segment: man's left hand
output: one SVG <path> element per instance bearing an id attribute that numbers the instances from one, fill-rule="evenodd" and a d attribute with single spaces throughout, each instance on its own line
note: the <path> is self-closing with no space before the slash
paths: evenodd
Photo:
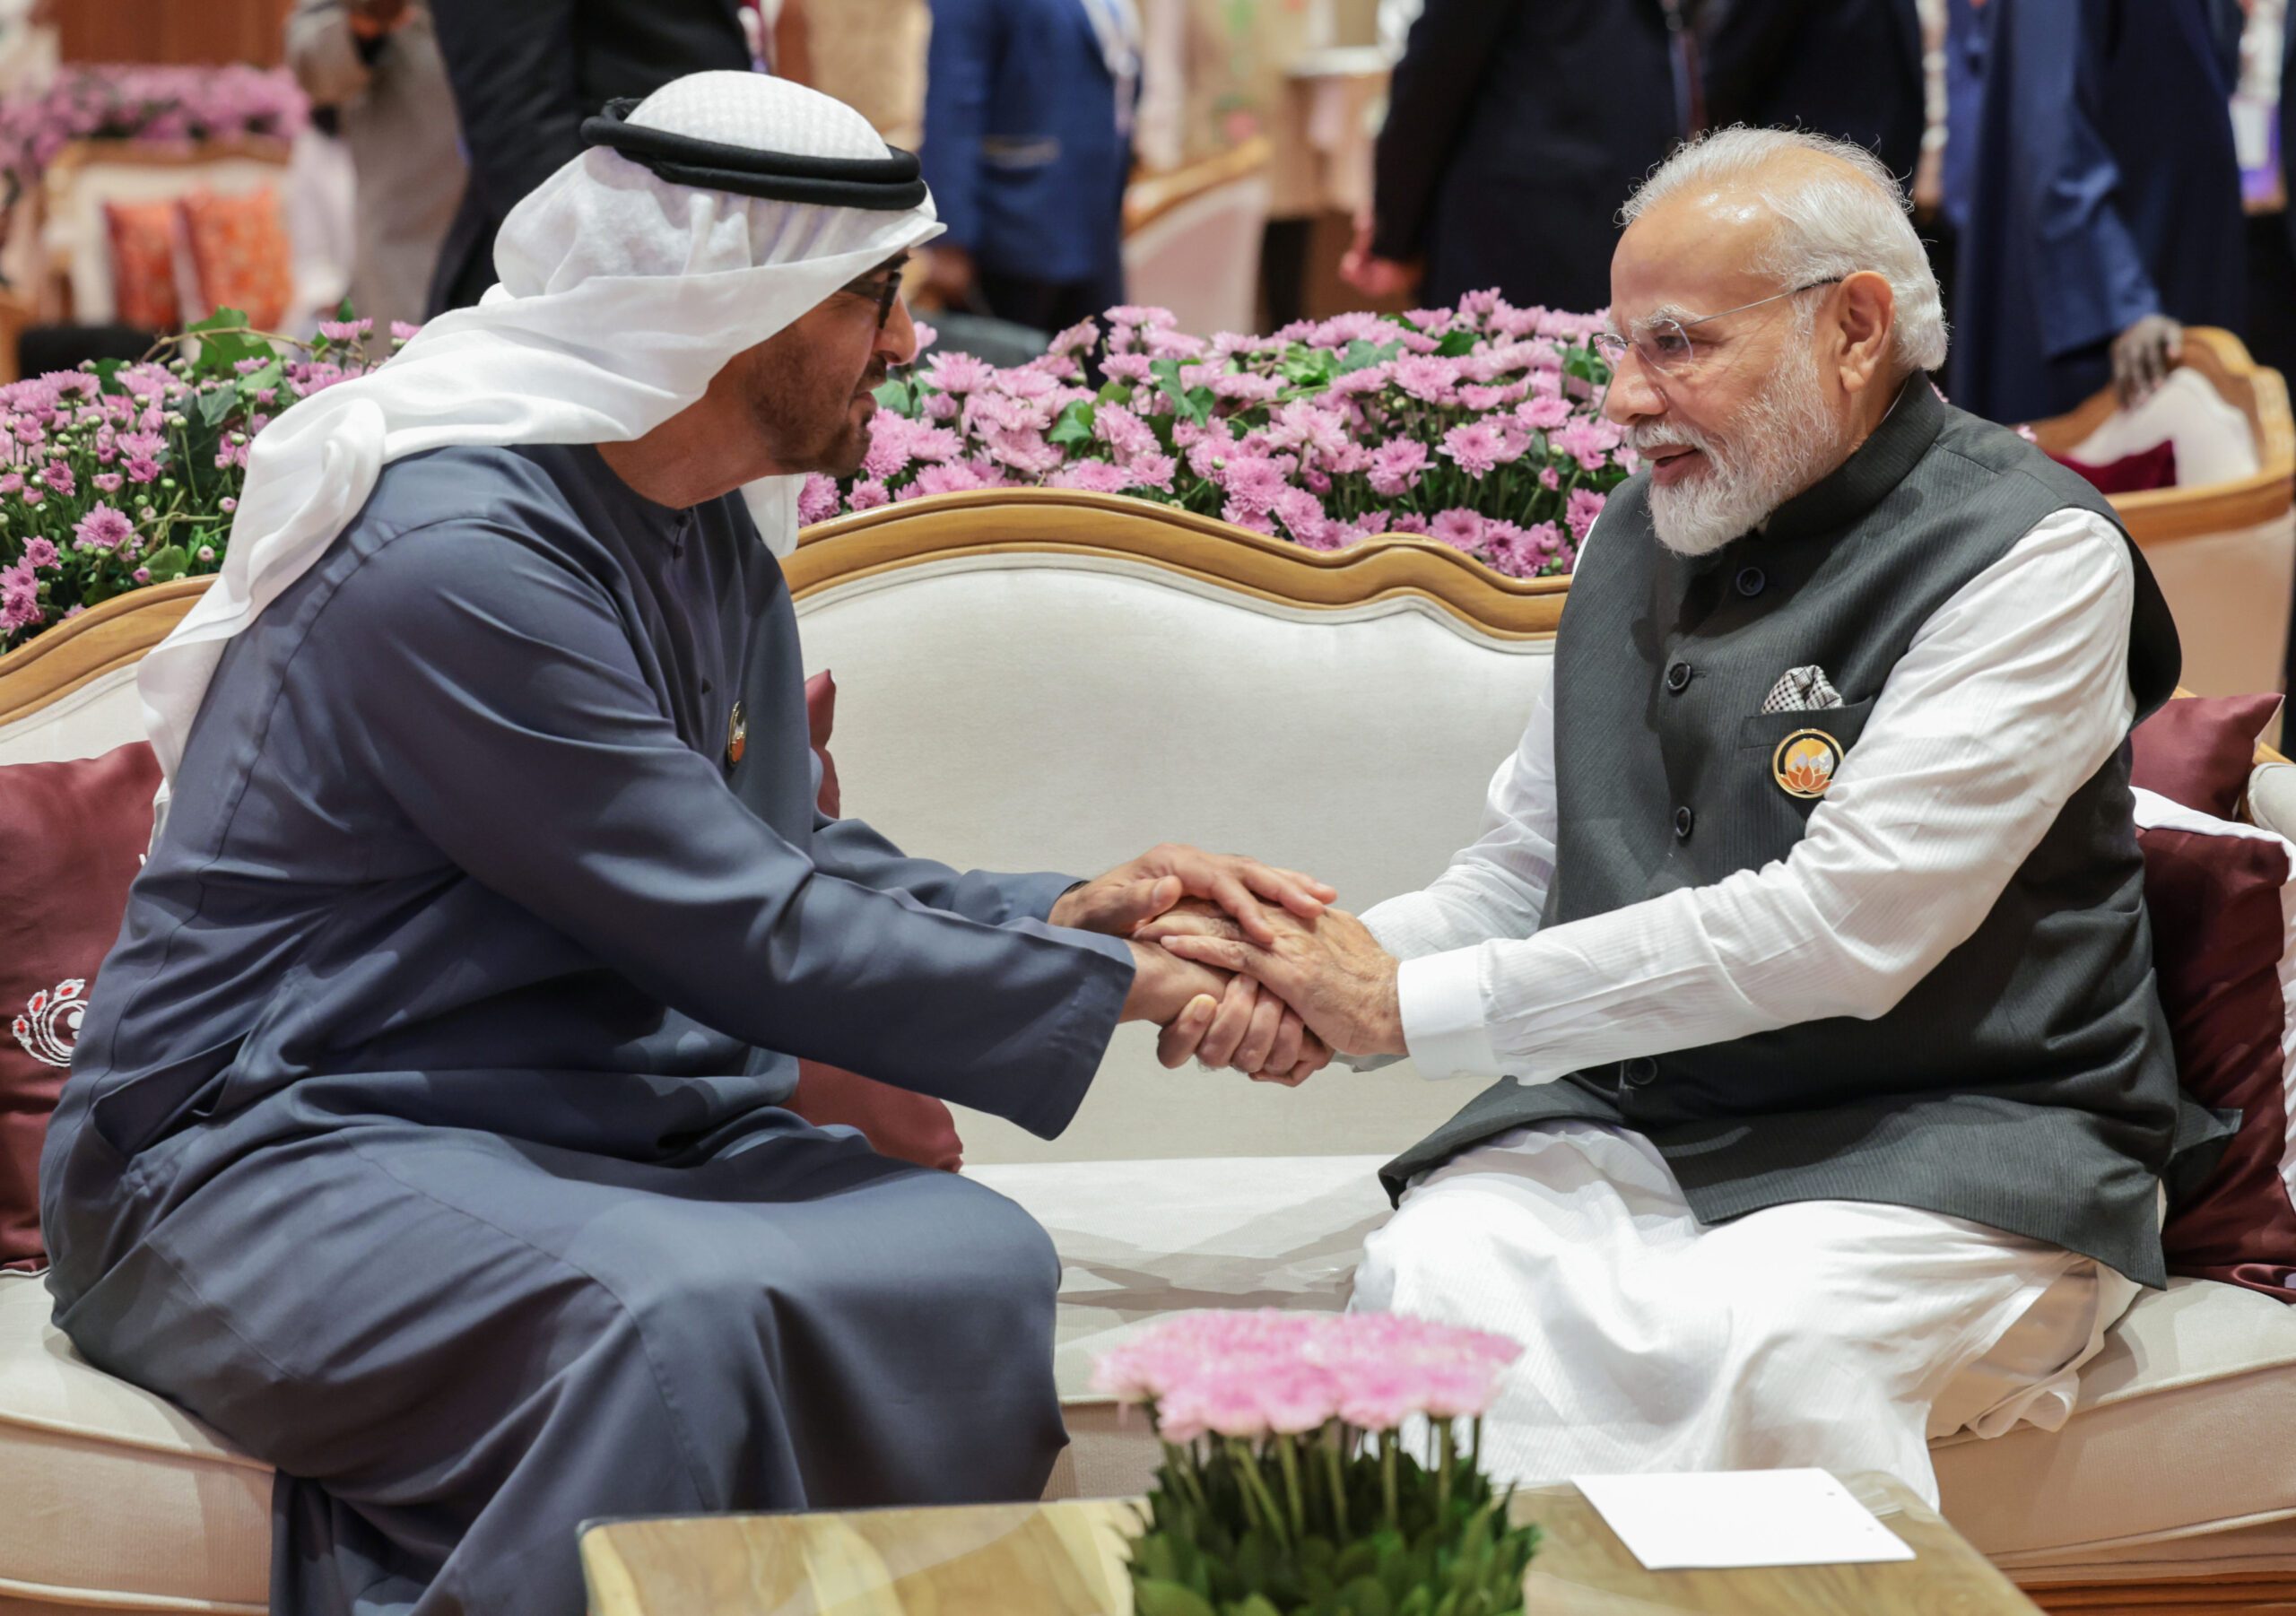
<path id="1" fill-rule="evenodd" d="M 1252 977 L 1297 1012 L 1308 1030 L 1335 1051 L 1352 1056 L 1407 1055 L 1400 1013 L 1397 962 L 1354 916 L 1330 908 L 1312 924 L 1279 917 L 1274 939 L 1263 945 L 1222 917 L 1188 911 L 1150 925 L 1143 933 L 1181 959 Z"/>
<path id="2" fill-rule="evenodd" d="M 1268 906 L 1308 922 L 1317 920 L 1337 894 L 1335 889 L 1300 873 L 1267 866 L 1249 858 L 1209 854 L 1190 847 L 1166 844 L 1062 895 L 1048 917 L 1051 924 L 1126 937 L 1185 899 L 1206 899 L 1236 922 L 1241 935 L 1256 943 L 1273 943 L 1278 934 Z"/>

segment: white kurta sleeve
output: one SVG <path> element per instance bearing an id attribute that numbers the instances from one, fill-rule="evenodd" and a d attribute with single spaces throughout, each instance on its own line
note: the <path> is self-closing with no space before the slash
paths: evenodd
<path id="1" fill-rule="evenodd" d="M 1926 621 L 1893 671 L 1801 840 L 1786 859 L 1533 934 L 1554 860 L 1552 707 L 1544 700 L 1521 750 L 1495 783 L 1487 834 L 1426 891 L 1381 905 L 1364 918 L 1406 959 L 1398 979 L 1406 1045 L 1427 1076 L 1507 1074 L 1538 1082 L 1608 1062 L 1734 1039 L 1814 1019 L 1881 1016 L 1979 925 L 2072 794 L 2122 744 L 2135 711 L 2126 673 L 2135 577 L 2124 540 L 2106 518 L 2069 508 L 2047 517 Z"/>
<path id="2" fill-rule="evenodd" d="M 1492 937 L 1527 938 L 1539 925 L 1553 870 L 1556 810 L 1552 687 L 1551 680 L 1537 697 L 1520 743 L 1492 777 L 1480 834 L 1427 889 L 1387 900 L 1366 911 L 1361 919 L 1383 947 L 1404 962 L 1399 984 L 1407 1043 L 1425 1074 L 1435 1074 L 1429 1063 L 1440 1062 L 1442 1071 L 1493 1070 L 1481 991 L 1470 972 L 1421 971 L 1422 963 L 1441 960 Z"/>

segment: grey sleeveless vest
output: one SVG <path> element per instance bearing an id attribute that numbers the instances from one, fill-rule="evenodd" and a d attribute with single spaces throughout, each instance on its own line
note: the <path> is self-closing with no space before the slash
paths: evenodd
<path id="1" fill-rule="evenodd" d="M 2154 982 L 2125 745 L 2066 804 L 1977 931 L 1878 1020 L 1834 1018 L 1526 1084 L 1507 1077 L 1381 1174 L 1395 1196 L 1412 1176 L 1513 1127 L 1571 1117 L 1641 1131 L 1666 1157 L 1696 1215 L 1709 1224 L 1788 1201 L 1838 1198 L 1910 1205 L 1964 1218 L 2092 1255 L 2144 1284 L 2165 1283 L 2155 1195 L 2175 1144 L 2221 1141 L 2223 1123 L 2181 1100 Z M 1780 742 L 1809 727 L 1851 749 L 1892 671 L 1931 615 L 2049 513 L 2072 506 L 2113 517 L 2093 489 L 2009 431 L 1950 408 L 1917 376 L 1881 428 L 1837 471 L 1779 508 L 1765 529 L 1693 560 L 1665 550 L 1650 526 L 1646 474 L 1615 492 L 1575 579 L 1554 656 L 1559 850 L 1544 925 L 1556 926 L 1786 857 L 1816 804 L 1783 791 L 1773 770 Z M 2136 585 L 2128 673 L 2141 717 L 2172 694 L 2181 660 L 2172 618 L 2133 543 Z M 1761 703 L 1782 673 L 1813 663 L 1827 671 L 1844 707 L 1763 715 Z"/>

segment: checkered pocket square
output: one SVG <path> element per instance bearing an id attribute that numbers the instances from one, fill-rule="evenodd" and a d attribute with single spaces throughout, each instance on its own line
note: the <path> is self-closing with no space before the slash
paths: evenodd
<path id="1" fill-rule="evenodd" d="M 1839 708 L 1845 704 L 1820 666 L 1813 665 L 1792 669 L 1781 676 L 1764 700 L 1760 710 L 1763 714 Z"/>

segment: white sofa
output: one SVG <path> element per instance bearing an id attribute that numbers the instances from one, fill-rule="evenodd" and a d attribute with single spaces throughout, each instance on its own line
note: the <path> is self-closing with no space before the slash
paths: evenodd
<path id="1" fill-rule="evenodd" d="M 848 806 L 913 847 L 961 863 L 1095 871 L 1165 837 L 1266 854 L 1329 877 L 1356 908 L 1428 879 L 1474 829 L 1484 787 L 1545 677 L 1562 586 L 1500 581 L 1438 545 L 1403 543 L 1322 556 L 1154 508 L 1080 494 L 960 495 L 872 512 L 822 530 L 790 560 L 812 670 L 833 668 L 841 689 L 835 749 Z M 1126 1028 L 1073 1128 L 1049 1145 L 983 1116 L 961 1117 L 970 1173 L 1022 1202 L 1052 1230 L 1066 1262 L 1057 1364 L 1074 1442 L 1053 1479 L 1054 1495 L 1127 1494 L 1145 1485 L 1154 1447 L 1088 1386 L 1091 1351 L 1144 1321 L 1181 1308 L 1341 1308 L 1361 1239 L 1387 1212 L 1372 1170 L 1474 1092 L 1399 1070 L 1325 1073 L 1298 1092 L 1156 1065 L 1144 1031 Z M 2083 1378 L 2083 1407 L 2065 1431 L 1939 1447 L 1947 1516 L 2053 1608 L 2154 1612 L 2296 1601 L 2296 1315 L 2250 1291 L 2187 1282 L 2141 1300 Z M 87 1368 L 50 1325 L 38 1280 L 0 1276 L 0 1616 L 87 1604 L 129 1610 L 257 1611 L 265 1594 L 267 1474 L 164 1403 Z M 133 733 L 126 684 L 134 655 L 182 607 L 180 597 L 101 608 L 30 666 L 0 662 L 0 762 L 100 752 Z"/>

